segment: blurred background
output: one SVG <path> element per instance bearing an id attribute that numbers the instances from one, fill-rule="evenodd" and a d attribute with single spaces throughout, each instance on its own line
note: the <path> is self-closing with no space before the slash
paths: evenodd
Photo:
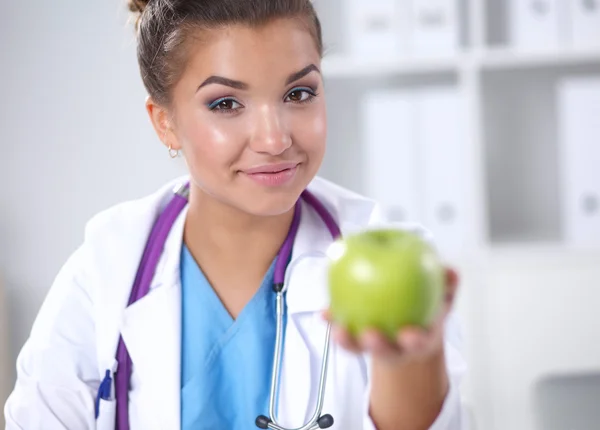
<path id="1" fill-rule="evenodd" d="M 462 282 L 457 309 L 463 324 L 470 371 L 462 389 L 476 430 L 591 430 L 600 428 L 600 115 L 600 0 L 315 0 L 322 21 L 327 51 L 324 65 L 330 122 L 328 152 L 320 175 L 381 201 L 393 219 L 420 222 L 432 231 L 446 260 L 460 270 Z M 144 109 L 145 92 L 137 68 L 134 33 L 123 0 L 46 2 L 0 0 L 0 287 L 0 402 L 2 406 L 14 382 L 14 362 L 57 271 L 81 241 L 85 222 L 96 213 L 118 202 L 143 196 L 186 170 L 182 160 L 172 161 L 153 132 Z"/>

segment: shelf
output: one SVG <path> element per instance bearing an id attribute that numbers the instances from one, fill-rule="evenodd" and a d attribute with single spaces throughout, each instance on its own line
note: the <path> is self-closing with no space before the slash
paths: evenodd
<path id="1" fill-rule="evenodd" d="M 600 64 L 600 50 L 587 50 L 583 51 L 567 50 L 527 51 L 518 51 L 510 49 L 491 49 L 483 53 L 476 62 L 482 69 L 489 70 L 521 69 L 545 67 L 552 67 L 571 66 L 591 64 Z"/>
<path id="2" fill-rule="evenodd" d="M 600 252 L 596 250 L 576 249 L 554 242 L 544 242 L 532 243 L 517 242 L 500 245 L 493 245 L 486 252 L 487 260 L 493 263 L 502 265 L 518 267 L 529 267 L 543 265 L 551 267 L 597 267 L 600 260 Z"/>
<path id="3" fill-rule="evenodd" d="M 388 59 L 362 59 L 335 55 L 337 56 L 325 57 L 323 61 L 323 67 L 324 75 L 329 78 L 356 78 L 371 77 L 395 75 L 399 76 L 406 75 L 443 74 L 456 73 L 461 63 L 459 57 L 439 58 L 410 58 Z"/>
<path id="4" fill-rule="evenodd" d="M 501 48 L 497 48 L 476 52 L 467 52 L 448 57 L 417 57 L 376 59 L 347 57 L 338 54 L 323 59 L 323 71 L 325 76 L 332 79 L 351 78 L 369 78 L 385 76 L 401 76 L 447 74 L 456 73 L 469 67 L 485 71 L 524 70 L 528 69 L 566 67 L 584 65 L 600 65 L 600 50 L 567 50 L 523 51 Z"/>

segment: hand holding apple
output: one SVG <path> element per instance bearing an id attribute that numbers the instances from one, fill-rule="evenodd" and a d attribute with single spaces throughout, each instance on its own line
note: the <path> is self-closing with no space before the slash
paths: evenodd
<path id="1" fill-rule="evenodd" d="M 393 361 L 430 354 L 442 347 L 443 324 L 454 299 L 457 283 L 457 276 L 455 272 L 444 267 L 435 251 L 420 237 L 410 232 L 393 229 L 381 229 L 362 232 L 336 241 L 330 249 L 329 287 L 331 306 L 325 316 L 333 325 L 333 338 L 344 347 L 354 352 L 371 351 L 375 357 Z"/>

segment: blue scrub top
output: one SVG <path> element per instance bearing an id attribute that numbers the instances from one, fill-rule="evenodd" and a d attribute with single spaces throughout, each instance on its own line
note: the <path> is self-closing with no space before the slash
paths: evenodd
<path id="1" fill-rule="evenodd" d="M 272 289 L 275 261 L 271 266 L 264 278 L 260 288 L 235 320 L 231 317 L 186 246 L 183 245 L 181 256 L 182 306 L 181 397 L 181 429 L 197 430 L 212 429 L 245 430 L 254 428 L 257 415 L 268 415 L 271 377 L 276 331 L 275 294 Z"/>

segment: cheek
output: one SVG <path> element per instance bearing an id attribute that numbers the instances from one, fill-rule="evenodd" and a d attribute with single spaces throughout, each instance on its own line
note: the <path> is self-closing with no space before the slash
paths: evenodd
<path id="1" fill-rule="evenodd" d="M 202 165 L 202 169 L 194 169 L 197 170 L 207 171 L 216 170 L 217 166 L 222 166 L 231 164 L 239 155 L 241 144 L 243 140 L 238 128 L 233 127 L 221 118 L 214 118 L 217 114 L 209 112 L 190 116 L 183 121 L 180 128 L 182 139 L 181 144 L 187 159 L 193 169 L 194 166 Z"/>
<path id="2" fill-rule="evenodd" d="M 303 115 L 298 115 L 294 117 L 292 133 L 295 143 L 301 147 L 303 151 L 316 156 L 321 156 L 325 149 L 327 134 L 327 124 L 326 111 L 323 103 L 314 106 Z"/>

